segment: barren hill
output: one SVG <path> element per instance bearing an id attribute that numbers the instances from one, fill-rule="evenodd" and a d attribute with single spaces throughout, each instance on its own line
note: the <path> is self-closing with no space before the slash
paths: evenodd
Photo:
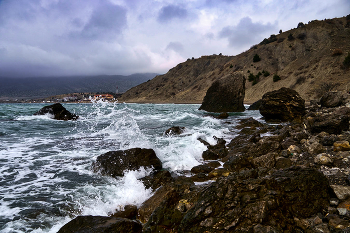
<path id="1" fill-rule="evenodd" d="M 240 71 L 244 73 L 247 80 L 245 102 L 253 102 L 261 98 L 264 93 L 284 87 L 289 87 L 297 91 L 304 99 L 309 100 L 317 98 L 321 93 L 328 89 L 350 91 L 350 69 L 342 64 L 350 51 L 350 14 L 346 17 L 322 20 L 315 20 L 304 25 L 300 23 L 298 27 L 263 40 L 260 44 L 252 46 L 249 50 L 236 56 L 229 56 L 217 55 L 203 56 L 197 59 L 190 59 L 169 70 L 166 74 L 157 76 L 151 80 L 132 88 L 125 93 L 119 101 L 132 102 L 163 103 L 201 103 L 207 90 L 214 81 L 223 77 L 232 72 Z M 281 80 L 274 82 L 273 75 L 278 75 Z M 261 74 L 258 79 L 252 80 L 260 71 Z M 260 61 L 253 61 L 254 56 L 260 58 Z"/>

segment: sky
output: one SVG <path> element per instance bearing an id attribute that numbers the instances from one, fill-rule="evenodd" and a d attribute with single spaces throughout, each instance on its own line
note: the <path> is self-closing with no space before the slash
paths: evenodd
<path id="1" fill-rule="evenodd" d="M 0 0 L 0 77 L 26 77 L 116 74 L 127 75 L 135 73 L 165 73 L 173 67 L 189 58 L 213 54 L 236 55 L 248 49 L 273 34 L 278 34 L 279 30 L 285 31 L 297 27 L 299 22 L 307 23 L 312 20 L 346 16 L 350 11 L 350 0 L 186 0 Z"/>

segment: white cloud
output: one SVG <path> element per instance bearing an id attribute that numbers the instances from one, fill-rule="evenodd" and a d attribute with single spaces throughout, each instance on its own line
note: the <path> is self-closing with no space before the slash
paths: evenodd
<path id="1" fill-rule="evenodd" d="M 284 0 L 205 0 L 157 0 L 153 1 L 133 0 L 29 0 L 9 0 L 0 2 L 0 75 L 5 76 L 67 75 L 114 74 L 127 74 L 139 72 L 165 72 L 180 62 L 184 61 L 188 58 L 221 52 L 228 55 L 234 55 L 247 49 L 253 44 L 258 43 L 271 34 L 277 34 L 280 28 L 284 31 L 297 26 L 300 21 L 306 23 L 311 20 L 338 17 L 348 14 L 350 4 L 348 0 L 321 1 L 313 0 L 290 1 Z"/>

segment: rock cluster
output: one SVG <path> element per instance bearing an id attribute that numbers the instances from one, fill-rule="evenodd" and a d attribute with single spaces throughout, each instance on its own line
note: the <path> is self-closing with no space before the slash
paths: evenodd
<path id="1" fill-rule="evenodd" d="M 35 113 L 33 114 L 36 115 L 44 115 L 49 114 L 53 115 L 53 118 L 57 120 L 76 120 L 80 117 L 76 115 L 71 113 L 63 107 L 60 103 L 57 103 L 52 105 L 46 106 L 44 107 Z"/>
<path id="2" fill-rule="evenodd" d="M 268 232 L 350 232 L 350 135 L 349 131 L 350 109 L 346 107 L 326 108 L 316 104 L 307 108 L 299 121 L 270 125 L 251 118 L 241 120 L 235 128 L 240 131 L 237 136 L 229 142 L 219 138 L 216 145 L 211 145 L 203 139 L 198 139 L 208 148 L 203 153 L 203 164 L 192 168 L 190 176 L 180 176 L 158 168 L 149 176 L 142 179 L 146 187 L 156 190 L 153 196 L 139 207 L 133 207 L 133 214 L 117 213 L 113 216 L 92 218 L 91 216 L 79 217 L 68 224 L 76 223 L 77 231 L 62 231 L 69 228 L 65 226 L 59 232 L 77 232 L 84 227 L 92 227 L 95 231 L 90 230 L 85 232 L 111 232 L 105 228 L 125 221 L 125 229 L 115 228 L 122 232 L 131 232 L 132 227 L 137 232 Z M 113 160 L 102 155 L 106 161 Z M 96 220 L 102 223 L 92 225 Z M 98 167 L 103 168 L 102 162 Z M 110 175 L 115 173 L 105 172 Z"/>

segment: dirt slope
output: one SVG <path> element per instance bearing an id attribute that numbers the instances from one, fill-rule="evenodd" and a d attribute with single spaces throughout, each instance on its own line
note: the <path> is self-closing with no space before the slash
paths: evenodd
<path id="1" fill-rule="evenodd" d="M 214 81 L 232 72 L 243 71 L 247 79 L 246 88 L 245 102 L 253 102 L 261 98 L 264 93 L 284 87 L 289 87 L 297 91 L 306 100 L 314 99 L 326 89 L 331 86 L 335 90 L 341 90 L 350 89 L 350 69 L 346 69 L 343 65 L 343 61 L 350 51 L 350 16 L 319 21 L 315 20 L 305 25 L 298 25 L 298 27 L 271 37 L 259 44 L 251 47 L 251 49 L 236 56 L 229 56 L 217 55 L 203 56 L 197 59 L 190 59 L 169 70 L 166 74 L 158 76 L 127 91 L 119 101 L 125 102 L 170 103 L 201 103 L 207 90 Z M 271 74 L 266 77 L 262 74 L 255 85 L 248 81 L 248 77 L 251 73 L 255 75 L 263 71 L 267 71 Z M 273 74 L 280 76 L 281 80 L 273 82 Z M 253 58 L 257 53 L 261 61 L 253 62 Z"/>

